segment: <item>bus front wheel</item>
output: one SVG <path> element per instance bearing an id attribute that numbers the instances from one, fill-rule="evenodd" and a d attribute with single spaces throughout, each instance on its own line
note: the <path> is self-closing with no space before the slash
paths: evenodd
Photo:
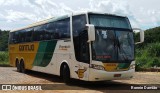
<path id="1" fill-rule="evenodd" d="M 63 73 L 62 74 L 63 80 L 65 83 L 69 83 L 70 79 L 70 74 L 69 67 L 67 65 L 63 65 Z"/>

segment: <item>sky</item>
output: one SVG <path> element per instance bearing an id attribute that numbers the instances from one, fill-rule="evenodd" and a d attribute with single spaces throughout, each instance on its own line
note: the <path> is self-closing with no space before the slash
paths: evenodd
<path id="1" fill-rule="evenodd" d="M 144 30 L 155 27 L 160 26 L 160 0 L 0 0 L 0 29 L 5 30 L 11 30 L 24 27 L 28 25 L 39 21 L 45 19 L 52 17 L 57 17 L 62 15 L 71 14 L 72 12 L 89 11 L 108 13 L 126 16 L 128 17 L 130 21 L 133 28 L 140 28 Z"/>

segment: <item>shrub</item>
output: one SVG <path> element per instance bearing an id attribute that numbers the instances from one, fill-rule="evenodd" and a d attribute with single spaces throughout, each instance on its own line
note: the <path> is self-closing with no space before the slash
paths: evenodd
<path id="1" fill-rule="evenodd" d="M 150 44 L 150 45 L 148 49 L 149 55 L 152 56 L 160 57 L 160 43 L 156 43 L 154 44 Z"/>
<path id="2" fill-rule="evenodd" d="M 147 61 L 147 59 L 145 58 L 140 57 L 142 58 L 137 58 L 136 61 L 136 68 L 135 66 L 136 71 L 140 71 L 142 67 L 143 69 L 145 65 L 146 65 Z"/>
<path id="3" fill-rule="evenodd" d="M 160 67 L 160 62 L 158 58 L 154 58 L 153 62 L 151 64 L 152 67 L 157 66 L 155 67 Z"/>
<path id="4" fill-rule="evenodd" d="M 8 52 L 2 52 L 1 50 L 0 55 L 0 63 L 8 62 L 9 58 Z"/>

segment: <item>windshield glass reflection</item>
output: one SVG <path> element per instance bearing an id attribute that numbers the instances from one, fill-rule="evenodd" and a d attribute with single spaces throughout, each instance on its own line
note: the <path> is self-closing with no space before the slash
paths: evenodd
<path id="1" fill-rule="evenodd" d="M 134 59 L 134 48 L 133 33 L 128 31 L 109 30 L 102 30 L 98 29 L 100 30 L 96 30 L 96 40 L 92 43 L 93 55 L 93 60 L 106 61 L 129 61 Z"/>

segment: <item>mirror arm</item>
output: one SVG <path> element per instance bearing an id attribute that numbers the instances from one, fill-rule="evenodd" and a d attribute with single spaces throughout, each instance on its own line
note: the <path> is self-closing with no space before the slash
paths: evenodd
<path id="1" fill-rule="evenodd" d="M 135 45 L 141 44 L 143 42 L 136 42 Z"/>
<path id="2" fill-rule="evenodd" d="M 91 43 L 91 41 L 89 40 L 86 42 Z"/>

